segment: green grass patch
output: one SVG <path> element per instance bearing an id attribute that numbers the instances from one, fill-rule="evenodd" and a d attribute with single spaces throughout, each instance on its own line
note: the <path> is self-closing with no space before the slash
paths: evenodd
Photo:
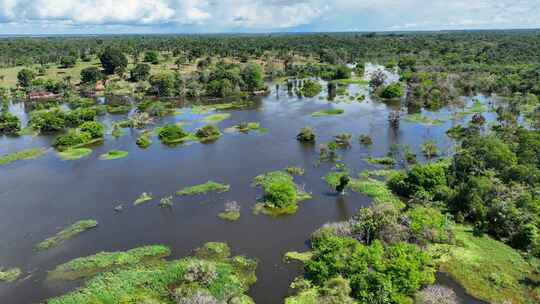
<path id="1" fill-rule="evenodd" d="M 178 260 L 168 261 L 161 259 L 148 263 L 138 263 L 98 274 L 85 283 L 83 287 L 62 296 L 48 300 L 48 304 L 148 303 L 161 303 L 165 304 L 180 303 L 198 303 L 197 299 L 203 298 L 208 301 L 204 303 L 253 303 L 245 293 L 256 280 L 255 272 L 257 267 L 257 261 L 239 256 L 230 258 L 230 250 L 226 243 L 208 243 L 196 252 L 195 257 L 186 257 Z"/>
<path id="2" fill-rule="evenodd" d="M 354 191 L 361 193 L 368 196 L 373 199 L 375 203 L 391 203 L 400 209 L 405 207 L 404 203 L 389 189 L 384 181 L 381 181 L 370 178 L 360 178 L 358 179 L 352 179 L 350 183 L 350 188 Z"/>
<path id="3" fill-rule="evenodd" d="M 471 295 L 482 300 L 493 303 L 540 303 L 540 289 L 537 285 L 540 281 L 540 261 L 535 258 L 525 259 L 518 251 L 503 243 L 495 240 L 488 236 L 477 237 L 473 235 L 472 229 L 462 226 L 456 226 L 454 230 L 457 245 L 432 245 L 429 250 L 440 256 L 441 271 L 447 273 Z"/>
<path id="4" fill-rule="evenodd" d="M 207 116 L 203 118 L 203 122 L 204 121 L 211 124 L 216 124 L 224 120 L 229 118 L 232 115 L 229 113 L 215 113 L 217 114 L 212 114 Z"/>
<path id="5" fill-rule="evenodd" d="M 42 148 L 31 148 L 33 149 L 28 149 L 14 152 L 6 154 L 0 156 L 0 165 L 3 165 L 12 163 L 17 161 L 24 160 L 34 159 L 39 157 L 43 155 L 46 151 L 46 149 Z"/>
<path id="6" fill-rule="evenodd" d="M 14 281 L 18 279 L 22 273 L 20 269 L 19 268 L 15 268 L 4 270 L 1 266 L 0 268 L 0 282 L 7 282 L 9 283 Z"/>
<path id="7" fill-rule="evenodd" d="M 353 84 L 360 85 L 365 85 L 369 84 L 369 82 L 359 77 L 350 77 L 352 78 L 342 79 L 338 79 L 330 81 L 330 82 L 335 84 L 338 85 L 349 85 Z"/>
<path id="8" fill-rule="evenodd" d="M 152 200 L 153 198 L 151 193 L 143 192 L 134 202 L 133 204 L 136 206 Z"/>
<path id="9" fill-rule="evenodd" d="M 369 162 L 367 163 L 379 165 L 392 166 L 396 164 L 396 162 L 394 158 L 390 157 L 368 157 L 367 161 Z"/>
<path id="10" fill-rule="evenodd" d="M 37 251 L 47 250 L 59 246 L 59 245 L 81 233 L 98 226 L 98 222 L 94 220 L 82 220 L 75 223 L 70 226 L 65 228 L 58 232 L 55 236 L 48 238 L 34 246 Z"/>
<path id="11" fill-rule="evenodd" d="M 386 178 L 397 172 L 397 170 L 387 169 L 383 169 L 379 170 L 368 170 L 364 171 L 359 175 L 364 178 L 375 177 L 382 177 Z"/>
<path id="12" fill-rule="evenodd" d="M 75 160 L 80 159 L 89 155 L 92 153 L 92 150 L 88 148 L 73 148 L 58 152 L 57 151 L 57 155 L 63 160 Z"/>
<path id="13" fill-rule="evenodd" d="M 311 251 L 303 252 L 292 251 L 290 252 L 285 253 L 284 257 L 284 261 L 288 262 L 293 261 L 299 261 L 304 263 L 308 261 L 313 257 L 313 253 Z"/>
<path id="14" fill-rule="evenodd" d="M 161 245 L 155 245 L 153 246 L 145 246 L 132 249 L 127 251 L 109 252 L 102 252 L 89 256 L 74 259 L 58 266 L 48 274 L 48 279 L 63 280 L 72 280 L 90 277 L 102 272 L 110 270 L 114 268 L 124 267 L 163 258 L 169 256 L 171 252 L 169 248 Z"/>
<path id="15" fill-rule="evenodd" d="M 127 157 L 130 154 L 126 151 L 118 150 L 112 150 L 105 153 L 100 156 L 101 161 L 102 160 L 113 160 Z"/>
<path id="16" fill-rule="evenodd" d="M 212 181 L 209 181 L 205 183 L 193 186 L 187 187 L 176 192 L 176 194 L 180 196 L 189 195 L 196 195 L 205 194 L 212 191 L 216 191 L 220 193 L 229 191 L 230 189 L 230 185 L 220 183 Z"/>
<path id="17" fill-rule="evenodd" d="M 416 123 L 426 125 L 439 125 L 445 122 L 446 121 L 440 118 L 434 118 L 427 116 L 423 115 L 420 113 L 413 113 L 415 114 L 410 114 L 406 116 L 405 121 L 412 123 Z"/>
<path id="18" fill-rule="evenodd" d="M 332 108 L 328 109 L 325 109 L 315 112 L 311 114 L 313 117 L 328 116 L 336 115 L 340 115 L 344 113 L 344 110 L 342 109 L 337 109 Z"/>

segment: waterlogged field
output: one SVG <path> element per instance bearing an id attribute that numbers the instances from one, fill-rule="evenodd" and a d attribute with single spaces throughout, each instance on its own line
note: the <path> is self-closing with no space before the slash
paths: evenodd
<path id="1" fill-rule="evenodd" d="M 119 252 L 147 245 L 162 245 L 170 248 L 170 262 L 157 265 L 161 271 L 174 264 L 174 260 L 193 255 L 193 250 L 207 242 L 226 242 L 235 254 L 258 259 L 257 280 L 246 293 L 257 303 L 268 304 L 282 303 L 295 276 L 301 274 L 301 263 L 283 261 L 287 251 L 289 259 L 306 258 L 307 242 L 312 232 L 326 223 L 348 219 L 361 207 L 369 205 L 382 193 L 376 178 L 386 175 L 384 158 L 394 145 L 407 145 L 423 162 L 427 141 L 437 146 L 439 158 L 451 154 L 456 143 L 445 134 L 450 127 L 469 121 L 475 112 L 482 112 L 489 122 L 496 116 L 490 111 L 497 99 L 485 96 L 463 97 L 461 103 L 437 110 L 406 113 L 397 129 L 391 127 L 388 118 L 390 113 L 400 109 L 400 102 L 385 103 L 369 97 L 367 86 L 359 82 L 345 85 L 345 93 L 328 102 L 325 83 L 321 94 L 312 98 L 299 98 L 271 85 L 272 91 L 268 96 L 255 98 L 251 107 L 222 110 L 220 106 L 179 106 L 173 114 L 157 119 L 148 131 L 126 128 L 112 132 L 114 123 L 124 119 L 130 114 L 106 114 L 98 118 L 108 127 L 104 141 L 81 150 L 59 154 L 50 148 L 55 136 L 43 135 L 0 138 L 0 155 L 31 149 L 40 153 L 17 154 L 4 158 L 0 166 L 0 261 L 5 269 L 21 268 L 18 282 L 0 285 L 1 303 L 35 303 L 66 294 L 82 284 L 80 280 L 66 282 L 47 279 L 48 272 L 73 259 L 108 251 L 103 269 L 114 263 L 129 264 Z M 254 214 L 253 209 L 264 200 L 262 187 L 253 184 L 256 176 L 279 170 L 300 196 L 296 213 L 284 216 L 270 216 L 264 213 Z M 378 170 L 368 180 L 354 180 L 345 196 L 337 195 L 327 183 L 340 183 L 337 174 L 323 179 L 334 166 L 333 162 L 320 162 L 319 146 L 344 133 L 352 133 L 351 146 L 337 151 L 337 156 L 347 167 L 351 176 L 359 176 L 369 170 Z M 56 235 L 79 221 L 90 219 L 99 223 L 98 227 L 65 234 L 45 250 L 36 250 L 36 245 Z M 166 145 L 161 142 L 159 128 L 168 123 L 180 126 L 189 133 L 176 144 Z M 213 141 L 201 141 L 196 130 L 210 123 L 217 125 L 220 133 Z M 302 143 L 296 140 L 299 129 L 310 126 L 316 134 L 316 144 Z M 25 124 L 28 119 L 23 103 L 13 103 L 10 108 Z M 468 304 L 475 302 L 451 281 L 442 278 L 441 283 L 451 285 Z M 361 134 L 371 137 L 372 145 L 359 143 Z M 152 141 L 147 145 L 137 145 L 141 136 Z M 106 98 L 99 98 L 100 103 L 108 102 Z"/>

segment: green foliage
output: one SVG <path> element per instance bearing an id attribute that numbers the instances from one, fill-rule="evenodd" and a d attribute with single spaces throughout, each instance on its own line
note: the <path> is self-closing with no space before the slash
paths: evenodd
<path id="1" fill-rule="evenodd" d="M 433 197 L 440 199 L 445 199 L 441 196 L 447 191 L 447 182 L 446 171 L 450 164 L 444 161 L 439 162 L 414 165 L 404 172 L 397 173 L 391 176 L 388 182 L 388 186 L 395 192 L 400 195 L 406 197 L 413 197 L 419 192 L 426 192 Z"/>
<path id="2" fill-rule="evenodd" d="M 78 126 L 82 124 L 84 122 L 94 121 L 95 120 L 97 115 L 97 111 L 95 109 L 91 108 L 80 107 L 66 113 L 65 114 L 65 118 L 66 124 L 70 125 L 71 126 Z"/>
<path id="3" fill-rule="evenodd" d="M 312 116 L 315 117 L 325 116 L 340 115 L 344 113 L 345 112 L 343 109 L 339 109 L 331 108 L 329 109 L 325 109 L 312 113 Z"/>
<path id="4" fill-rule="evenodd" d="M 43 133 L 54 132 L 59 131 L 64 129 L 66 124 L 64 112 L 59 109 L 55 108 L 54 109 L 48 110 L 35 111 L 30 113 L 30 119 L 28 123 L 29 127 L 35 130 Z"/>
<path id="5" fill-rule="evenodd" d="M 207 116 L 203 118 L 203 121 L 208 122 L 206 123 L 216 124 L 224 120 L 229 118 L 232 115 L 229 113 L 219 113 L 215 114 L 212 114 Z"/>
<path id="6" fill-rule="evenodd" d="M 152 140 L 150 139 L 148 135 L 144 134 L 138 138 L 136 142 L 137 146 L 138 146 L 143 149 L 147 148 L 152 144 Z"/>
<path id="7" fill-rule="evenodd" d="M 264 73 L 260 65 L 251 63 L 253 64 L 249 64 L 242 70 L 241 75 L 245 87 L 245 91 L 253 92 L 266 89 L 263 77 Z"/>
<path id="8" fill-rule="evenodd" d="M 151 63 L 155 65 L 159 64 L 159 55 L 157 52 L 153 51 L 149 51 L 147 52 L 146 52 L 144 57 L 144 61 L 147 62 Z"/>
<path id="9" fill-rule="evenodd" d="M 404 206 L 403 202 L 395 195 L 392 192 L 387 186 L 385 182 L 377 180 L 370 178 L 361 178 L 352 180 L 350 184 L 351 189 L 355 191 L 366 195 L 372 198 L 375 203 L 390 203 L 394 205 L 400 209 Z"/>
<path id="10" fill-rule="evenodd" d="M 169 256 L 171 252 L 169 248 L 161 245 L 156 245 L 152 246 L 144 246 L 125 251 L 109 252 L 100 252 L 96 254 L 71 260 L 58 266 L 47 275 L 49 279 L 72 280 L 93 276 L 99 273 L 111 270 L 117 268 L 135 265 L 145 262 L 156 260 Z"/>
<path id="11" fill-rule="evenodd" d="M 208 181 L 208 182 L 201 184 L 193 186 L 187 187 L 176 192 L 177 195 L 196 195 L 205 194 L 209 192 L 215 191 L 219 193 L 226 192 L 230 190 L 230 185 L 220 183 L 212 181 Z"/>
<path id="12" fill-rule="evenodd" d="M 57 137 L 56 138 L 53 144 L 54 147 L 60 150 L 64 150 L 68 148 L 75 148 L 90 143 L 92 140 L 92 135 L 88 132 L 82 131 L 78 129 L 69 129 L 68 132 Z"/>
<path id="13" fill-rule="evenodd" d="M 81 132 L 85 132 L 89 133 L 92 139 L 96 139 L 101 138 L 104 136 L 104 130 L 105 128 L 103 124 L 99 122 L 95 121 L 86 121 L 80 125 L 80 128 Z"/>
<path id="14" fill-rule="evenodd" d="M 162 143 L 166 144 L 167 145 L 171 145 L 181 143 L 185 141 L 189 134 L 180 127 L 174 124 L 167 124 L 160 128 L 159 129 L 158 136 Z"/>
<path id="15" fill-rule="evenodd" d="M 297 209 L 298 200 L 299 201 L 310 198 L 311 196 L 297 187 L 291 175 L 283 171 L 275 171 L 260 175 L 254 178 L 254 185 L 262 188 L 264 192 L 262 199 L 262 205 L 258 206 L 262 209 L 261 211 L 275 216 L 294 213 Z"/>
<path id="16" fill-rule="evenodd" d="M 321 86 L 317 81 L 311 80 L 305 80 L 297 91 L 297 94 L 302 97 L 306 97 L 311 98 L 316 96 L 322 91 L 322 87 Z"/>
<path id="17" fill-rule="evenodd" d="M 58 232 L 55 236 L 48 238 L 41 242 L 37 244 L 34 248 L 39 251 L 46 250 L 56 247 L 60 245 L 64 242 L 90 229 L 94 228 L 98 226 L 98 222 L 94 220 L 81 220 L 65 228 Z"/>
<path id="18" fill-rule="evenodd" d="M 119 50 L 114 48 L 108 47 L 104 51 L 99 58 L 105 73 L 106 74 L 111 75 L 115 73 L 119 69 L 124 69 L 128 66 L 128 61 L 125 55 Z"/>
<path id="19" fill-rule="evenodd" d="M 65 69 L 74 67 L 76 64 L 77 60 L 78 59 L 73 56 L 65 56 L 61 58 L 60 63 L 61 67 Z"/>
<path id="20" fill-rule="evenodd" d="M 4 270 L 1 266 L 0 269 L 0 282 L 9 282 L 7 283 L 13 282 L 19 278 L 22 273 L 22 271 L 18 268 L 14 268 L 6 270 Z"/>
<path id="21" fill-rule="evenodd" d="M 222 135 L 219 129 L 216 125 L 206 125 L 196 131 L 195 135 L 200 141 L 205 142 L 214 141 L 218 139 Z"/>
<path id="22" fill-rule="evenodd" d="M 147 80 L 150 75 L 151 68 L 150 65 L 146 64 L 137 64 L 130 72 L 130 80 L 134 82 L 144 81 Z"/>
<path id="23" fill-rule="evenodd" d="M 387 86 L 381 91 L 380 95 L 382 98 L 389 99 L 398 98 L 402 96 L 403 94 L 402 90 L 401 85 L 400 83 L 392 83 Z"/>
<path id="24" fill-rule="evenodd" d="M 16 135 L 21 129 L 21 124 L 19 118 L 16 116 L 7 111 L 1 111 L 0 114 L 0 135 L 4 134 L 9 135 Z"/>
<path id="25" fill-rule="evenodd" d="M 373 157 L 369 156 L 367 160 L 370 164 L 384 165 L 387 166 L 394 166 L 396 163 L 395 159 L 391 157 L 385 156 L 387 157 Z"/>
<path id="26" fill-rule="evenodd" d="M 233 201 L 234 202 L 228 202 L 225 207 L 226 207 L 224 211 L 218 214 L 219 218 L 231 221 L 236 221 L 240 218 L 241 214 L 240 211 L 241 207 L 240 206 L 237 202 Z"/>
<path id="27" fill-rule="evenodd" d="M 30 149 L 22 150 L 14 152 L 1 155 L 0 156 L 0 165 L 4 165 L 12 163 L 21 160 L 34 159 L 39 157 L 44 154 L 46 150 L 42 148 L 32 148 Z"/>
<path id="28" fill-rule="evenodd" d="M 130 154 L 126 151 L 118 150 L 111 150 L 101 155 L 100 158 L 102 160 L 113 160 L 127 157 Z"/>
<path id="29" fill-rule="evenodd" d="M 58 152 L 58 156 L 63 160 L 75 160 L 80 159 L 89 155 L 92 153 L 92 150 L 88 148 L 68 148 L 68 149 L 61 151 Z"/>
<path id="30" fill-rule="evenodd" d="M 32 84 L 32 83 L 36 76 L 34 72 L 34 71 L 25 68 L 21 70 L 20 70 L 17 75 L 18 85 L 23 88 L 29 88 Z"/>
<path id="31" fill-rule="evenodd" d="M 301 129 L 299 133 L 296 137 L 298 141 L 308 143 L 314 143 L 316 139 L 316 135 L 313 129 L 309 127 L 305 127 Z"/>
<path id="32" fill-rule="evenodd" d="M 304 175 L 305 171 L 304 168 L 297 166 L 290 166 L 286 168 L 285 167 L 285 172 L 286 172 L 291 175 Z"/>
<path id="33" fill-rule="evenodd" d="M 174 96 L 175 92 L 175 82 L 174 75 L 167 73 L 161 73 L 153 75 L 149 78 L 149 82 L 152 88 L 154 94 L 161 97 L 165 97 Z"/>
<path id="34" fill-rule="evenodd" d="M 143 192 L 134 202 L 133 204 L 136 206 L 141 204 L 152 200 L 153 198 L 151 193 L 149 193 Z"/>
<path id="35" fill-rule="evenodd" d="M 371 245 L 367 246 L 350 237 L 341 237 L 330 234 L 326 234 L 312 242 L 313 258 L 305 264 L 305 277 L 320 287 L 333 278 L 340 275 L 349 280 L 351 288 L 350 296 L 360 301 L 366 301 L 385 298 L 388 303 L 403 303 L 409 300 L 422 285 L 434 282 L 435 269 L 431 267 L 432 263 L 430 256 L 415 245 L 404 243 L 399 243 L 385 247 L 378 241 L 374 241 Z"/>
<path id="36" fill-rule="evenodd" d="M 85 84 L 90 84 L 94 85 L 99 81 L 103 79 L 103 75 L 100 70 L 96 67 L 89 67 L 81 70 L 80 74 L 81 78 L 81 82 Z"/>

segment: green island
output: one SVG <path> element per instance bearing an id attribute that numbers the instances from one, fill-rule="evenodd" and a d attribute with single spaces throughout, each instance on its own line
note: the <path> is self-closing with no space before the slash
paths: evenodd
<path id="1" fill-rule="evenodd" d="M 176 194 L 180 196 L 197 195 L 206 194 L 210 192 L 216 192 L 221 193 L 226 192 L 230 190 L 230 185 L 212 181 L 208 181 L 208 182 L 201 184 L 188 187 L 182 189 L 177 191 Z"/>
<path id="2" fill-rule="evenodd" d="M 94 220 L 81 220 L 63 229 L 54 235 L 55 236 L 50 237 L 35 245 L 34 248 L 39 251 L 47 250 L 52 248 L 57 247 L 66 241 L 86 231 L 98 227 L 98 222 Z"/>
<path id="3" fill-rule="evenodd" d="M 0 165 L 4 165 L 12 163 L 18 161 L 23 160 L 34 159 L 39 157 L 44 154 L 47 150 L 40 148 L 35 148 L 31 149 L 23 150 L 6 154 L 2 155 L 0 155 Z"/>

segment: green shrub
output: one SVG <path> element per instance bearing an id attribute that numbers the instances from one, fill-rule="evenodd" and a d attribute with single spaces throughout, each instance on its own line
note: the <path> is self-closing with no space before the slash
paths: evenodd
<path id="1" fill-rule="evenodd" d="M 304 81 L 301 87 L 297 90 L 297 94 L 300 96 L 308 97 L 309 98 L 317 96 L 321 91 L 322 89 L 321 85 L 317 82 L 313 80 L 308 80 Z"/>
<path id="2" fill-rule="evenodd" d="M 67 124 L 71 126 L 78 126 L 82 124 L 83 122 L 94 121 L 96 118 L 97 114 L 96 110 L 92 108 L 87 108 L 81 107 L 74 110 L 70 111 L 66 113 L 65 118 L 66 124 Z"/>
<path id="3" fill-rule="evenodd" d="M 90 134 L 93 139 L 102 138 L 104 135 L 104 127 L 102 123 L 95 121 L 88 121 L 81 124 L 80 129 L 82 132 L 86 132 Z"/>
<path id="4" fill-rule="evenodd" d="M 161 141 L 165 144 L 174 144 L 183 142 L 189 134 L 180 127 L 174 124 L 167 124 L 165 125 L 159 129 L 158 136 Z"/>
<path id="5" fill-rule="evenodd" d="M 306 128 L 301 129 L 299 134 L 296 137 L 298 141 L 303 142 L 310 143 L 314 143 L 316 139 L 316 136 L 313 129 L 309 127 L 304 127 Z"/>
<path id="6" fill-rule="evenodd" d="M 0 111 L 0 135 L 5 134 L 13 135 L 18 133 L 21 129 L 21 125 L 20 121 L 18 117 L 6 111 L 2 111 L 1 113 Z"/>
<path id="7" fill-rule="evenodd" d="M 30 119 L 28 125 L 33 129 L 37 131 L 45 133 L 50 132 L 54 132 L 59 131 L 64 129 L 66 125 L 65 117 L 65 113 L 59 109 L 55 108 L 50 110 L 35 111 L 30 114 Z"/>
<path id="8" fill-rule="evenodd" d="M 202 141 L 212 141 L 218 139 L 221 135 L 221 133 L 218 127 L 214 125 L 207 125 L 197 130 L 195 134 L 198 139 Z"/>
<path id="9" fill-rule="evenodd" d="M 66 148 L 79 146 L 88 143 L 92 140 L 92 135 L 88 132 L 83 131 L 76 129 L 71 129 L 66 133 L 59 136 L 54 140 L 53 146 L 61 150 Z"/>
<path id="10" fill-rule="evenodd" d="M 394 83 L 385 87 L 380 94 L 381 97 L 387 99 L 397 98 L 402 96 L 403 92 L 402 91 L 401 85 L 398 83 Z"/>

